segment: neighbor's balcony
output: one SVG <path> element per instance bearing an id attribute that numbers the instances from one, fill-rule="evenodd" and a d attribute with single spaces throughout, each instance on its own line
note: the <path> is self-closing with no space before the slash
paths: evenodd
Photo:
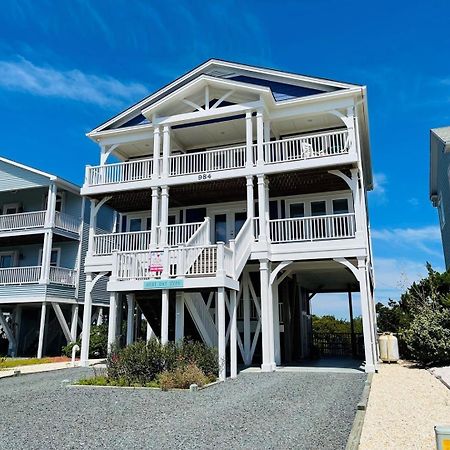
<path id="1" fill-rule="evenodd" d="M 0 233 L 4 233 L 24 230 L 29 230 L 43 228 L 45 225 L 45 221 L 46 211 L 34 211 L 32 212 L 26 212 L 13 214 L 3 215 L 0 216 Z M 74 233 L 79 234 L 81 222 L 81 220 L 64 213 L 56 212 L 55 215 L 55 228 Z"/>
<path id="2" fill-rule="evenodd" d="M 263 143 L 262 159 L 261 163 L 265 166 L 276 164 L 296 162 L 317 159 L 331 158 L 349 153 L 350 144 L 347 130 L 307 135 Z M 168 166 L 168 177 L 177 177 L 243 169 L 247 166 L 247 149 L 245 145 L 239 145 L 226 148 L 169 156 Z M 98 166 L 87 166 L 84 188 L 109 185 L 114 185 L 149 180 L 153 178 L 153 158 Z M 250 165 L 255 166 L 258 162 L 258 151 L 257 144 L 252 144 Z M 161 161 L 157 176 L 161 176 L 163 165 Z"/>
<path id="3" fill-rule="evenodd" d="M 41 275 L 42 266 L 29 266 L 23 267 L 0 268 L 0 285 L 14 285 L 35 284 L 39 283 Z M 74 287 L 76 284 L 76 278 L 77 274 L 76 270 L 60 267 L 52 267 L 50 269 L 49 279 L 50 283 Z"/>

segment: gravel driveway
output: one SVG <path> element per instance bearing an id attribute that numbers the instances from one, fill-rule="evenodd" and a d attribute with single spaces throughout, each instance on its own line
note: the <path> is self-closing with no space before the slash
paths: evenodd
<path id="1" fill-rule="evenodd" d="M 50 373 L 30 375 L 0 380 L 0 449 L 76 449 L 80 448 L 149 449 L 210 449 L 215 448 L 238 449 L 344 449 L 351 428 L 355 412 L 366 378 L 365 374 L 302 373 L 241 374 L 236 380 L 226 382 L 195 393 L 185 392 L 163 392 L 155 390 L 130 390 L 67 386 L 67 380 L 74 380 L 91 371 L 91 369 L 70 369 Z"/>

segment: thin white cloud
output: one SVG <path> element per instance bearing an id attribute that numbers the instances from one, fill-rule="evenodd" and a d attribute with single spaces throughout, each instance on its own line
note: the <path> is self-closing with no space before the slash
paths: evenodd
<path id="1" fill-rule="evenodd" d="M 417 228 L 410 228 L 374 229 L 371 233 L 372 239 L 382 241 L 396 247 L 415 247 L 430 255 L 441 256 L 441 251 L 436 248 L 441 241 L 441 237 L 440 230 L 438 226 L 431 225 Z"/>
<path id="2" fill-rule="evenodd" d="M 381 202 L 386 202 L 386 186 L 388 183 L 386 175 L 383 173 L 375 173 L 373 179 L 374 183 L 374 187 L 372 191 L 371 191 L 373 195 L 374 196 Z"/>
<path id="3" fill-rule="evenodd" d="M 86 74 L 79 70 L 61 71 L 49 66 L 38 66 L 23 58 L 12 61 L 0 61 L 0 88 L 8 90 L 23 92 L 44 97 L 55 97 L 95 104 L 104 107 L 117 107 L 139 99 L 149 93 L 141 83 L 125 83 L 111 77 L 104 77 L 91 74 Z"/>

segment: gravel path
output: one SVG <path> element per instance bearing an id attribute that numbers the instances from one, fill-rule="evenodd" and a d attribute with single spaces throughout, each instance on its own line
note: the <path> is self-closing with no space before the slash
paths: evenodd
<path id="1" fill-rule="evenodd" d="M 435 449 L 434 426 L 439 424 L 444 425 L 450 425 L 450 391 L 445 386 L 426 370 L 413 368 L 406 363 L 401 364 L 381 365 L 379 373 L 374 376 L 364 423 L 360 446 L 360 450 L 421 449 Z"/>
<path id="2" fill-rule="evenodd" d="M 0 380 L 0 448 L 29 449 L 107 448 L 122 449 L 206 449 L 219 448 L 242 449 L 344 449 L 366 378 L 364 374 L 305 373 L 242 374 L 235 380 L 226 382 L 195 393 L 185 392 L 163 392 L 155 390 L 131 390 L 83 387 L 68 387 L 64 380 L 75 380 L 92 369 L 70 369 L 51 373 L 30 375 Z"/>

